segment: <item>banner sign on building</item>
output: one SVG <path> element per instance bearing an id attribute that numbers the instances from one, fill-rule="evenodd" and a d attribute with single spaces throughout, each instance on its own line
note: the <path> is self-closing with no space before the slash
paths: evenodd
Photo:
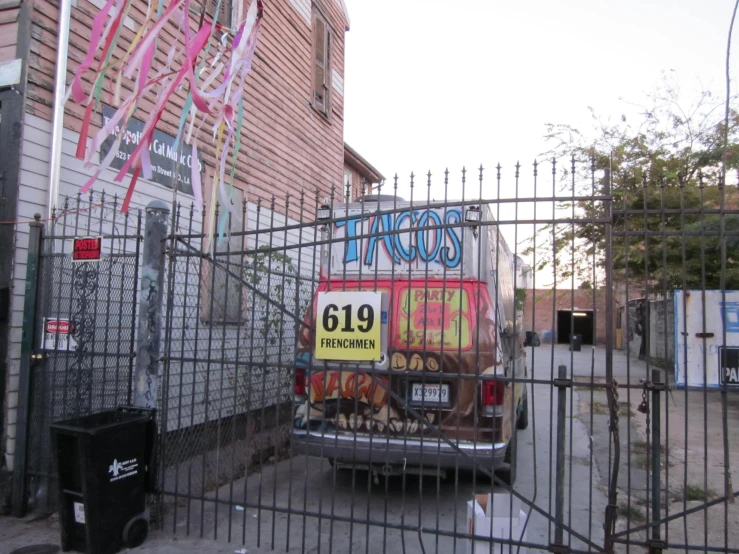
<path id="1" fill-rule="evenodd" d="M 152 168 L 152 181 L 170 188 L 176 183 L 178 192 L 193 195 L 191 179 L 192 171 L 192 148 L 181 140 L 176 152 L 173 148 L 176 137 L 155 129 L 149 151 Z M 130 118 L 127 125 L 125 134 L 121 141 L 118 153 L 113 160 L 110 167 L 114 169 L 121 169 L 139 144 L 144 130 L 144 122 L 134 118 Z M 100 160 L 102 161 L 108 153 L 120 131 L 120 126 L 116 126 L 102 144 L 100 150 Z M 110 107 L 102 105 L 103 125 L 107 124 L 116 110 Z M 204 168 L 202 155 L 198 153 L 197 166 L 202 175 Z M 129 168 L 129 173 L 133 173 L 133 168 Z"/>

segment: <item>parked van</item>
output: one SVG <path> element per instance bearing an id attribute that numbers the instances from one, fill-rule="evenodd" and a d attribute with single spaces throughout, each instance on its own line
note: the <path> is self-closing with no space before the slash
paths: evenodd
<path id="1" fill-rule="evenodd" d="M 422 204 L 366 197 L 357 202 L 334 206 L 324 231 L 320 281 L 299 337 L 295 381 L 296 408 L 292 436 L 296 452 L 330 459 L 334 463 L 389 474 L 405 471 L 443 472 L 447 470 L 487 468 L 509 483 L 513 480 L 512 440 L 516 429 L 528 426 L 527 390 L 521 380 L 527 376 L 521 310 L 516 293 L 518 265 L 496 224 L 489 207 L 462 203 Z"/>

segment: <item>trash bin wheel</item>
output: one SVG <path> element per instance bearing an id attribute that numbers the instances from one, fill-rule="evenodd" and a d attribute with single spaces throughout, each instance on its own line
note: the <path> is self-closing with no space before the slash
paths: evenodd
<path id="1" fill-rule="evenodd" d="M 147 538 L 149 527 L 148 521 L 142 516 L 138 516 L 128 521 L 123 530 L 123 542 L 126 547 L 131 548 L 135 548 L 141 545 Z"/>

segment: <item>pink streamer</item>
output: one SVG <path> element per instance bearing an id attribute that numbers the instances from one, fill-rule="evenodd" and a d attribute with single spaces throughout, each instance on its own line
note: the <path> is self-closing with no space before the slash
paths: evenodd
<path id="1" fill-rule="evenodd" d="M 83 186 L 79 191 L 83 194 L 88 192 L 103 171 L 109 167 L 119 150 L 122 137 L 121 133 L 116 138 L 108 153 L 96 171 Z"/>
<path id="2" fill-rule="evenodd" d="M 121 126 L 110 149 L 94 173 L 81 188 L 81 192 L 88 192 L 104 170 L 109 168 L 115 158 L 126 135 L 126 124 L 148 92 L 156 90 L 157 98 L 154 108 L 149 110 L 140 140 L 130 157 L 116 175 L 114 180 L 121 182 L 130 169 L 134 171 L 121 211 L 128 209 L 138 178 L 142 175 L 149 180 L 152 176 L 150 149 L 154 132 L 169 99 L 187 80 L 192 98 L 191 121 L 187 137 L 191 136 L 198 111 L 213 115 L 207 123 L 215 122 L 214 132 L 223 124 L 228 128 L 223 147 L 219 148 L 218 171 L 218 190 L 213 190 L 214 198 L 218 197 L 225 210 L 232 211 L 225 181 L 227 160 L 233 145 L 235 131 L 234 120 L 237 106 L 243 94 L 245 79 L 250 70 L 262 17 L 262 0 L 253 0 L 246 17 L 234 37 L 232 54 L 228 63 L 218 63 L 218 57 L 210 66 L 214 69 L 198 87 L 198 76 L 194 70 L 202 50 L 211 38 L 215 24 L 204 24 L 193 36 L 189 11 L 191 0 L 172 0 L 168 7 L 139 40 L 132 52 L 126 54 L 119 70 L 113 74 L 137 79 L 133 93 L 123 101 L 111 118 L 98 132 L 92 141 L 92 148 L 77 153 L 85 159 L 85 167 L 91 167 L 93 156 L 117 126 Z M 76 72 L 67 94 L 78 103 L 86 103 L 90 108 L 95 89 L 86 97 L 82 84 L 82 74 L 90 69 L 101 46 L 105 41 L 101 60 L 113 46 L 113 41 L 131 0 L 108 0 L 95 18 L 86 55 Z M 164 25 L 170 21 L 179 22 L 184 38 L 184 52 L 175 42 L 169 50 L 165 66 L 154 78 L 150 78 L 156 50 L 156 40 Z M 191 140 L 193 161 L 191 175 L 194 197 L 199 206 L 203 205 L 203 184 L 198 162 L 197 139 Z M 178 56 L 185 61 L 178 71 L 171 70 Z M 101 63 L 95 82 L 106 77 Z M 145 25 L 149 25 L 151 8 L 150 2 Z M 218 79 L 222 80 L 213 90 L 207 91 Z M 203 117 L 197 126 L 198 131 L 207 120 Z M 120 92 L 116 89 L 117 105 Z"/>
<path id="3" fill-rule="evenodd" d="M 210 28 L 204 24 L 193 40 L 192 47 L 187 46 L 187 56 L 185 69 L 186 68 L 188 78 L 191 84 L 191 90 L 193 102 L 197 109 L 205 113 L 210 113 L 209 107 L 205 101 L 200 95 L 197 86 L 193 68 L 195 64 L 195 59 L 210 38 Z M 185 44 L 189 46 L 189 25 L 185 25 L 184 29 L 185 35 Z M 189 8 L 189 0 L 185 0 L 185 6 L 186 12 Z"/>
<path id="4" fill-rule="evenodd" d="M 149 121 L 145 128 L 141 141 L 115 178 L 120 183 L 133 163 L 138 162 L 142 147 L 145 142 L 149 141 L 154 130 L 157 120 L 158 122 L 164 109 L 164 105 L 176 89 L 185 76 L 192 73 L 192 66 L 185 65 L 180 71 L 174 80 L 172 85 L 167 93 L 159 96 L 159 101 L 153 112 L 154 116 Z M 188 47 L 188 63 L 198 56 L 209 39 L 210 31 L 208 27 L 204 26 L 196 35 L 191 46 L 186 40 L 186 47 Z M 185 36 L 189 37 L 186 25 Z M 162 89 L 166 89 L 166 85 L 162 85 Z"/>
<path id="5" fill-rule="evenodd" d="M 81 80 L 82 74 L 90 68 L 94 60 L 97 51 L 101 43 L 109 32 L 113 22 L 116 19 L 117 13 L 113 14 L 109 23 L 105 28 L 105 35 L 103 35 L 103 25 L 107 17 L 114 5 L 118 0 L 108 0 L 93 21 L 88 49 L 85 57 L 75 73 L 70 90 L 74 99 L 78 103 L 82 103 L 87 97 L 82 87 Z"/>
<path id="6" fill-rule="evenodd" d="M 143 56 L 156 39 L 160 31 L 167 22 L 174 11 L 181 5 L 183 0 L 174 0 L 148 33 L 143 40 L 139 44 L 132 55 L 124 72 L 124 76 L 131 79 L 137 68 L 140 68 Z"/>

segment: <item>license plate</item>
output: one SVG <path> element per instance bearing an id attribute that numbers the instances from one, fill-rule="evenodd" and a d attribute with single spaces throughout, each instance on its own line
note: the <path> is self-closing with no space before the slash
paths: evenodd
<path id="1" fill-rule="evenodd" d="M 411 402 L 416 403 L 432 404 L 444 405 L 449 403 L 449 384 L 434 384 L 412 383 L 411 386 Z"/>

